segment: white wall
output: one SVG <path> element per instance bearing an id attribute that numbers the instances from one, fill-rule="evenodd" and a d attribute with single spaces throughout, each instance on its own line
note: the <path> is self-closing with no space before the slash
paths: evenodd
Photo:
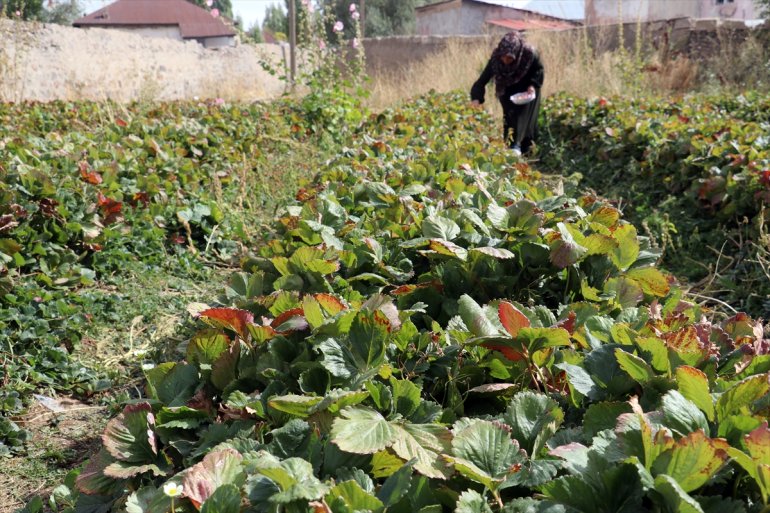
<path id="1" fill-rule="evenodd" d="M 157 27 L 110 27 L 110 30 L 120 30 L 139 35 L 150 37 L 167 38 L 179 40 L 183 40 L 178 26 L 159 26 Z"/>
<path id="2" fill-rule="evenodd" d="M 170 100 L 220 97 L 231 100 L 255 101 L 275 98 L 284 92 L 286 84 L 263 70 L 259 59 L 267 59 L 280 69 L 284 67 L 283 52 L 278 45 L 243 45 L 210 50 L 195 41 L 179 41 L 167 38 L 146 37 L 125 31 L 93 28 L 87 29 L 5 20 L 0 19 L 0 101 L 34 100 L 39 101 L 88 99 L 95 100 L 111 99 L 126 102 L 139 99 Z"/>

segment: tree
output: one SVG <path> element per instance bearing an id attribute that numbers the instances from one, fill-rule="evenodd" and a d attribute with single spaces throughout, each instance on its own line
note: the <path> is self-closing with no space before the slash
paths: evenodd
<path id="1" fill-rule="evenodd" d="M 267 7 L 264 22 L 263 20 L 262 30 L 271 32 L 276 35 L 281 34 L 285 36 L 288 32 L 288 19 L 286 11 L 279 5 L 273 4 Z"/>
<path id="2" fill-rule="evenodd" d="M 430 0 L 366 0 L 365 21 L 365 36 L 372 37 L 399 35 L 407 35 L 414 32 L 415 20 L 415 8 L 432 2 Z M 334 12 L 337 18 L 342 21 L 346 27 L 352 27 L 350 8 L 350 0 L 324 0 L 324 7 Z"/>
<path id="3" fill-rule="evenodd" d="M 258 43 L 264 43 L 264 38 L 261 29 L 258 23 L 256 23 L 246 31 L 246 35 L 251 42 Z"/>
<path id="4" fill-rule="evenodd" d="M 0 0 L 0 10 L 6 17 L 15 18 L 17 11 L 23 20 L 35 20 L 39 19 L 40 14 L 43 9 L 43 0 Z"/>
<path id="5" fill-rule="evenodd" d="M 760 8 L 762 15 L 766 18 L 770 18 L 770 0 L 754 0 L 756 5 Z"/>
<path id="6" fill-rule="evenodd" d="M 79 0 L 70 0 L 66 1 L 49 2 L 48 6 L 40 11 L 39 20 L 46 23 L 65 25 L 71 25 L 77 19 L 83 15 L 83 9 Z"/>
<path id="7" fill-rule="evenodd" d="M 192 0 L 195 4 L 206 9 L 212 9 L 216 8 L 222 16 L 233 19 L 233 15 L 232 6 L 231 0 L 214 0 L 211 6 L 208 5 L 207 0 Z"/>

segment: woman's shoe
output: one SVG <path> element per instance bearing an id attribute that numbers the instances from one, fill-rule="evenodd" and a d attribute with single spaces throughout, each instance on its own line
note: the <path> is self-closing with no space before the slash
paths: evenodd
<path id="1" fill-rule="evenodd" d="M 511 147 L 511 152 L 514 156 L 518 156 L 517 157 L 522 155 L 521 147 L 520 146 L 516 144 Z"/>

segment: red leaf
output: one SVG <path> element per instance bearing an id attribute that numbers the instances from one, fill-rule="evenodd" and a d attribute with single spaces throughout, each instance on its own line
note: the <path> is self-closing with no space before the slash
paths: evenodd
<path id="1" fill-rule="evenodd" d="M 128 126 L 128 123 L 124 120 L 120 118 L 116 118 L 115 122 L 117 126 L 124 127 Z"/>
<path id="2" fill-rule="evenodd" d="M 93 185 L 100 185 L 103 181 L 102 176 L 98 172 L 89 170 L 88 162 L 82 161 L 79 164 L 80 176 L 84 181 Z"/>
<path id="3" fill-rule="evenodd" d="M 497 351 L 501 353 L 509 360 L 514 361 L 518 361 L 525 360 L 527 355 L 510 347 L 505 346 L 491 343 L 488 344 L 482 344 L 482 346 L 490 350 Z"/>
<path id="4" fill-rule="evenodd" d="M 570 311 L 567 318 L 557 323 L 555 327 L 561 327 L 568 331 L 570 335 L 573 335 L 575 331 L 576 318 L 576 314 L 574 311 Z"/>
<path id="5" fill-rule="evenodd" d="M 240 336 L 245 339 L 248 333 L 248 324 L 253 323 L 253 317 L 252 313 L 245 310 L 230 308 L 213 308 L 202 311 L 200 315 L 201 319 L 216 327 L 223 327 L 231 330 L 235 332 Z"/>
<path id="6" fill-rule="evenodd" d="M 288 333 L 296 331 L 300 331 L 306 329 L 308 326 L 307 322 L 304 317 L 304 311 L 300 308 L 295 308 L 284 312 L 277 317 L 271 322 L 270 326 L 280 333 Z M 288 326 L 284 326 L 291 321 L 292 321 Z M 283 326 L 284 328 L 283 330 L 278 329 Z"/>
<path id="7" fill-rule="evenodd" d="M 116 221 L 120 216 L 122 209 L 122 202 L 119 202 L 105 196 L 101 192 L 97 194 L 98 205 L 102 211 L 105 224 L 110 224 Z"/>
<path id="8" fill-rule="evenodd" d="M 521 328 L 530 326 L 530 322 L 528 318 L 511 303 L 503 301 L 499 304 L 498 311 L 499 318 L 505 329 L 511 337 L 516 337 Z"/>

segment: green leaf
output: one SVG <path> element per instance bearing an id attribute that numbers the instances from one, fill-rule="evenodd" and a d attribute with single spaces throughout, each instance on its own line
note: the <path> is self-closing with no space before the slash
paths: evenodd
<path id="1" fill-rule="evenodd" d="M 455 511 L 455 513 L 492 513 L 492 509 L 484 498 L 484 497 L 474 490 L 468 490 L 460 494 Z"/>
<path id="2" fill-rule="evenodd" d="M 717 401 L 715 410 L 717 419 L 721 422 L 725 420 L 728 416 L 743 409 L 748 407 L 753 403 L 765 395 L 770 391 L 770 382 L 768 373 L 747 378 L 739 382 L 722 394 Z"/>
<path id="3" fill-rule="evenodd" d="M 413 468 L 416 459 L 412 459 L 401 467 L 387 478 L 381 487 L 377 494 L 377 498 L 381 501 L 386 508 L 395 504 L 405 496 L 411 487 Z M 373 460 L 372 464 L 373 468 L 375 463 Z"/>
<path id="4" fill-rule="evenodd" d="M 626 224 L 619 227 L 613 232 L 612 236 L 618 243 L 617 247 L 612 250 L 610 257 L 614 265 L 620 270 L 627 270 L 636 260 L 640 251 L 636 228 L 630 224 Z"/>
<path id="5" fill-rule="evenodd" d="M 644 356 L 646 360 L 651 362 L 652 366 L 657 372 L 668 373 L 671 368 L 667 347 L 662 339 L 654 337 L 636 337 L 634 341 L 640 354 Z"/>
<path id="6" fill-rule="evenodd" d="M 627 272 L 626 276 L 640 284 L 641 287 L 645 294 L 660 297 L 666 296 L 670 290 L 670 286 L 664 274 L 659 270 L 653 267 L 632 269 Z"/>
<path id="7" fill-rule="evenodd" d="M 726 450 L 729 446 L 724 439 L 710 439 L 700 430 L 691 433 L 677 441 L 673 447 L 660 454 L 655 460 L 652 466 L 653 475 L 666 474 L 674 479 L 684 491 L 689 492 L 701 487 L 722 467 L 728 458 Z"/>
<path id="8" fill-rule="evenodd" d="M 529 351 L 532 354 L 543 349 L 554 347 L 565 347 L 570 345 L 570 337 L 569 333 L 566 329 L 557 327 L 546 327 L 542 328 L 522 327 L 519 331 L 517 337 Z"/>
<path id="9" fill-rule="evenodd" d="M 344 451 L 357 454 L 373 454 L 391 446 L 399 436 L 398 430 L 376 411 L 361 407 L 349 407 L 341 411 L 341 417 L 334 420 L 331 433 L 332 442 Z"/>
<path id="10" fill-rule="evenodd" d="M 324 397 L 311 396 L 289 395 L 283 396 L 275 396 L 269 399 L 268 406 L 279 411 L 286 413 L 293 416 L 305 418 L 311 414 L 313 407 L 322 401 Z"/>
<path id="11" fill-rule="evenodd" d="M 304 459 L 293 457 L 280 462 L 266 453 L 259 453 L 261 457 L 257 460 L 255 471 L 271 480 L 281 490 L 269 498 L 270 502 L 281 504 L 288 504 L 295 501 L 305 502 L 319 499 L 328 492 L 329 487 L 314 476 L 312 464 Z M 252 493 L 257 492 L 252 489 Z"/>
<path id="12" fill-rule="evenodd" d="M 410 417 L 419 407 L 421 399 L 421 389 L 411 381 L 407 380 L 401 380 L 391 379 L 392 395 L 392 399 L 395 412 L 406 418 Z"/>
<path id="13" fill-rule="evenodd" d="M 114 459 L 121 461 L 136 464 L 147 464 L 156 462 L 158 458 L 158 451 L 156 437 L 152 429 L 155 425 L 151 407 L 147 402 L 126 406 L 120 415 L 108 422 L 102 438 L 105 448 Z"/>
<path id="14" fill-rule="evenodd" d="M 516 393 L 509 403 L 504 419 L 512 428 L 511 434 L 531 456 L 532 459 L 536 459 L 541 450 L 545 446 L 545 442 L 553 435 L 564 420 L 564 413 L 554 400 L 545 395 L 527 391 Z"/>
<path id="15" fill-rule="evenodd" d="M 391 448 L 399 457 L 406 461 L 416 460 L 414 464 L 415 469 L 425 476 L 440 479 L 446 479 L 451 474 L 451 470 L 442 459 L 442 455 L 449 452 L 451 434 L 446 427 L 436 424 L 413 424 L 405 422 L 393 424 L 397 431 L 396 437 Z"/>
<path id="16" fill-rule="evenodd" d="M 203 504 L 199 513 L 239 513 L 241 510 L 241 496 L 239 488 L 232 484 L 223 484 L 214 491 Z"/>
<path id="17" fill-rule="evenodd" d="M 655 489 L 663 499 L 668 511 L 679 513 L 705 513 L 697 501 L 688 495 L 686 491 L 680 486 L 674 478 L 665 474 L 662 474 L 655 477 Z"/>
<path id="18" fill-rule="evenodd" d="M 226 334 L 219 330 L 213 329 L 206 329 L 195 334 L 188 344 L 186 353 L 188 363 L 200 367 L 203 365 L 211 365 L 230 345 L 230 341 Z"/>
<path id="19" fill-rule="evenodd" d="M 193 395 L 200 382 L 197 368 L 194 365 L 168 362 L 156 366 L 145 372 L 152 397 L 160 401 L 165 405 L 171 407 L 184 406 Z"/>
<path id="20" fill-rule="evenodd" d="M 498 335 L 498 331 L 487 316 L 481 306 L 467 294 L 464 294 L 458 299 L 459 313 L 463 321 L 473 335 L 478 337 Z"/>
<path id="21" fill-rule="evenodd" d="M 628 413 L 632 411 L 628 402 L 601 402 L 591 404 L 587 409 L 583 418 L 583 431 L 587 439 L 591 439 L 601 431 L 608 429 L 614 429 L 621 414 Z"/>
<path id="22" fill-rule="evenodd" d="M 92 457 L 84 468 L 77 477 L 76 482 L 77 489 L 84 494 L 94 495 L 101 494 L 107 495 L 112 493 L 114 489 L 122 485 L 122 482 L 106 475 L 104 471 L 111 464 L 116 461 L 104 447 Z"/>
<path id="23" fill-rule="evenodd" d="M 157 424 L 158 428 L 171 429 L 194 429 L 200 426 L 204 421 L 210 417 L 209 412 L 183 406 L 179 407 L 169 408 L 165 407 L 160 410 L 157 415 Z"/>
<path id="24" fill-rule="evenodd" d="M 708 421 L 702 411 L 692 402 L 686 399 L 682 394 L 675 390 L 671 390 L 663 396 L 661 409 L 664 416 L 664 424 L 675 432 L 682 436 L 700 429 L 705 433 L 709 433 L 709 428 Z"/>
<path id="25" fill-rule="evenodd" d="M 713 400 L 709 392 L 709 383 L 706 374 L 698 369 L 688 366 L 679 366 L 676 370 L 676 380 L 680 393 L 704 412 L 709 421 L 714 421 L 714 417 L 715 413 Z"/>
<path id="26" fill-rule="evenodd" d="M 382 501 L 366 491 L 354 480 L 349 480 L 338 484 L 332 488 L 326 496 L 327 503 L 331 505 L 334 510 L 338 510 L 335 505 L 339 500 L 347 507 L 347 511 L 374 511 L 379 510 L 385 506 Z"/>
<path id="27" fill-rule="evenodd" d="M 372 467 L 372 476 L 377 479 L 391 476 L 394 474 L 405 464 L 403 460 L 388 450 L 384 450 L 376 453 L 372 457 L 371 465 Z"/>
<path id="28" fill-rule="evenodd" d="M 555 365 L 566 372 L 569 383 L 574 390 L 580 394 L 594 401 L 601 400 L 605 394 L 596 384 L 586 370 L 579 366 L 565 363 Z"/>
<path id="29" fill-rule="evenodd" d="M 655 373 L 648 363 L 641 358 L 637 356 L 624 351 L 618 348 L 619 349 L 615 349 L 615 355 L 620 366 L 631 378 L 641 384 L 645 384 L 655 377 Z"/>
<path id="30" fill-rule="evenodd" d="M 459 429 L 452 441 L 452 456 L 448 458 L 458 472 L 468 478 L 485 486 L 493 491 L 500 487 L 509 475 L 518 471 L 526 461 L 526 457 L 521 453 L 517 441 L 513 440 L 509 432 L 503 425 L 483 420 L 475 420 Z"/>
<path id="31" fill-rule="evenodd" d="M 447 241 L 451 241 L 461 234 L 461 229 L 455 222 L 450 219 L 438 216 L 429 216 L 422 221 L 422 233 L 425 238 L 434 239 L 443 239 Z"/>

